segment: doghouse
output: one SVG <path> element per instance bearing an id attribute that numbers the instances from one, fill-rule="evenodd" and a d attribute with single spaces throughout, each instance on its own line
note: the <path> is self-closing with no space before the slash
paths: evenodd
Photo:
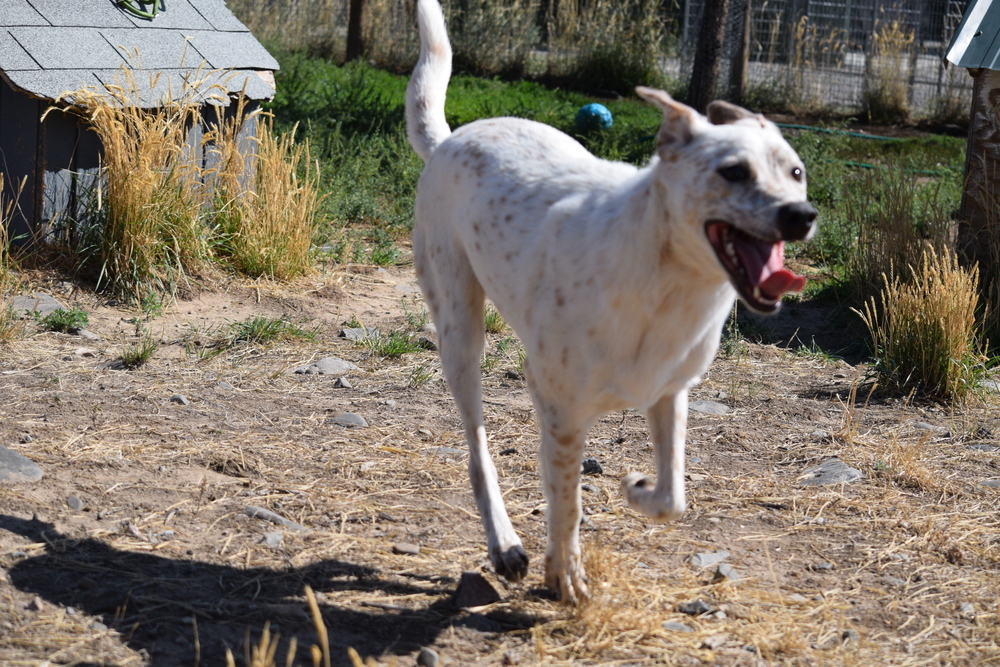
<path id="1" fill-rule="evenodd" d="M 3 201 L 16 203 L 9 231 L 12 238 L 24 238 L 58 223 L 63 216 L 81 216 L 86 185 L 92 184 L 98 169 L 101 149 L 98 138 L 77 115 L 58 111 L 45 114 L 63 93 L 88 87 L 99 90 L 122 83 L 124 67 L 134 75 L 136 104 L 149 109 L 189 93 L 194 80 L 205 82 L 197 88 L 215 91 L 202 99 L 202 123 L 215 122 L 219 105 L 233 110 L 237 97 L 244 95 L 248 111 L 275 95 L 274 74 L 279 64 L 227 8 L 223 0 L 109 0 L 0 0 L 0 168 L 4 177 Z M 203 127 L 193 127 L 188 137 L 197 150 Z M 254 133 L 253 123 L 247 123 L 244 133 Z"/>
<path id="2" fill-rule="evenodd" d="M 963 248 L 969 258 L 979 260 L 981 266 L 991 261 L 991 236 L 994 248 L 1000 247 L 1000 182 L 1000 3 L 994 3 L 990 0 L 970 0 L 961 23 L 952 38 L 946 57 L 949 63 L 967 69 L 974 80 L 961 211 Z"/>

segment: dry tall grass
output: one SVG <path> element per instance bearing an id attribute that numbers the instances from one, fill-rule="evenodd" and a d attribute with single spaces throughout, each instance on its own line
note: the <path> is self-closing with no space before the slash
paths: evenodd
<path id="1" fill-rule="evenodd" d="M 236 270 L 248 276 L 290 279 L 307 273 L 311 267 L 309 249 L 317 221 L 316 214 L 320 199 L 318 191 L 318 165 L 311 160 L 308 142 L 295 144 L 293 131 L 283 135 L 276 134 L 271 117 L 258 113 L 247 115 L 241 106 L 231 120 L 218 123 L 206 138 L 208 162 L 214 166 L 206 170 L 205 177 L 212 193 L 214 212 L 214 230 L 219 254 Z M 243 136 L 246 122 L 253 122 L 258 130 L 255 137 Z"/>
<path id="2" fill-rule="evenodd" d="M 188 130 L 198 119 L 200 106 L 196 100 L 197 85 L 192 85 L 180 98 L 151 111 L 135 105 L 140 87 L 131 70 L 122 69 L 117 85 L 107 86 L 104 90 L 82 89 L 63 96 L 82 112 L 99 137 L 103 147 L 102 170 L 104 178 L 98 195 L 100 223 L 90 229 L 96 236 L 84 242 L 85 262 L 97 261 L 100 285 L 126 298 L 138 300 L 155 291 L 172 291 L 179 281 L 209 256 L 208 245 L 202 222 L 202 205 L 198 167 L 188 148 Z"/>
<path id="3" fill-rule="evenodd" d="M 890 22 L 883 22 L 876 29 L 872 36 L 873 48 L 866 61 L 866 73 L 862 98 L 863 111 L 871 122 L 892 124 L 904 122 L 909 118 L 909 76 L 914 38 L 914 33 L 904 28 L 897 19 Z"/>
<path id="4" fill-rule="evenodd" d="M 959 265 L 957 255 L 951 250 L 936 251 L 932 246 L 926 246 L 919 269 L 911 268 L 912 280 L 903 282 L 898 275 L 882 274 L 884 286 L 878 301 L 873 296 L 860 314 L 872 337 L 876 360 L 875 369 L 883 386 L 961 400 L 975 388 L 984 362 L 977 339 L 976 314 L 979 296 L 979 273 L 977 267 L 965 268 Z"/>
<path id="5" fill-rule="evenodd" d="M 266 116 L 246 113 L 241 103 L 230 121 L 220 119 L 197 138 L 206 96 L 226 93 L 195 81 L 187 85 L 178 99 L 151 110 L 136 106 L 140 88 L 129 70 L 122 70 L 119 85 L 74 91 L 63 96 L 85 117 L 103 145 L 101 175 L 96 194 L 96 219 L 86 221 L 84 234 L 77 240 L 67 239 L 67 251 L 98 274 L 98 285 L 135 303 L 155 293 L 173 293 L 178 284 L 218 259 L 247 276 L 289 279 L 309 271 L 308 251 L 316 222 L 318 169 L 309 157 L 308 143 L 295 144 L 294 133 L 279 136 Z M 257 137 L 247 132 L 255 124 Z"/>

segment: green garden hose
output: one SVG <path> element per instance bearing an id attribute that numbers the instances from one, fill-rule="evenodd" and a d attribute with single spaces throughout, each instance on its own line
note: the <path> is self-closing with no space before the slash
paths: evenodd
<path id="1" fill-rule="evenodd" d="M 119 7 L 131 14 L 137 17 L 150 20 L 154 19 L 158 13 L 161 0 L 153 0 L 152 5 L 152 10 L 148 12 L 141 9 L 134 4 L 135 0 L 118 0 Z M 141 2 L 143 0 L 137 0 Z"/>

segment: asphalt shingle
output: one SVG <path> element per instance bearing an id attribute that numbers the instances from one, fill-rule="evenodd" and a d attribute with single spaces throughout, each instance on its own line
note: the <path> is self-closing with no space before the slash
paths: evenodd
<path id="1" fill-rule="evenodd" d="M 223 31 L 229 31 L 244 32 L 249 30 L 241 23 L 225 5 L 215 0 L 190 0 L 192 5 L 216 30 Z"/>
<path id="2" fill-rule="evenodd" d="M 5 70 L 37 70 L 40 66 L 11 35 L 7 30 L 0 30 L 0 62 Z"/>
<path id="3" fill-rule="evenodd" d="M 18 27 L 9 29 L 12 35 L 39 64 L 44 69 L 98 69 L 115 68 L 124 64 L 124 58 L 98 31 L 88 28 L 72 28 Z"/>
<path id="4" fill-rule="evenodd" d="M 114 5 L 113 0 L 88 0 L 84 2 L 63 0 L 27 0 L 38 13 L 54 26 L 93 27 L 128 27 L 132 24 L 126 19 L 122 11 Z"/>
<path id="5" fill-rule="evenodd" d="M 150 28 L 140 32 L 135 29 L 115 29 L 101 30 L 100 33 L 125 56 L 131 66 L 142 69 L 198 68 L 205 59 L 189 42 L 182 31 Z M 137 32 L 143 38 L 137 44 L 136 40 Z M 136 61 L 135 53 L 139 53 Z"/>
<path id="6" fill-rule="evenodd" d="M 219 69 L 238 69 L 249 68 L 275 70 L 279 67 L 277 62 L 256 40 L 250 33 L 225 33 L 204 31 L 195 33 L 188 33 L 194 46 L 204 57 L 211 67 Z"/>
<path id="7" fill-rule="evenodd" d="M 29 4 L 27 0 L 4 0 L 0 5 L 0 26 L 25 26 L 48 25 L 49 23 Z"/>
<path id="8" fill-rule="evenodd" d="M 229 96 L 244 90 L 250 99 L 267 99 L 274 95 L 273 75 L 260 76 L 252 70 L 277 70 L 278 62 L 267 52 L 225 6 L 224 0 L 165 0 L 155 19 L 149 20 L 132 15 L 117 5 L 117 0 L 0 0 L 0 71 L 6 72 L 16 86 L 35 96 L 51 98 L 87 85 L 97 87 L 120 84 L 123 66 L 134 69 L 136 93 L 143 104 L 161 102 L 167 94 L 177 100 L 185 94 L 185 81 L 208 79 L 211 83 L 198 93 L 207 98 L 217 97 L 214 103 L 228 104 Z M 143 10 L 151 9 L 151 1 L 132 0 Z M 150 72 L 160 72 L 159 78 L 150 77 Z"/>
<path id="9" fill-rule="evenodd" d="M 199 30 L 209 30 L 213 29 L 212 25 L 202 17 L 200 13 L 192 7 L 188 0 L 167 0 L 154 19 L 144 19 L 125 12 L 122 14 L 137 28 L 184 29 Z M 151 10 L 151 2 L 144 5 L 136 5 L 146 10 Z"/>

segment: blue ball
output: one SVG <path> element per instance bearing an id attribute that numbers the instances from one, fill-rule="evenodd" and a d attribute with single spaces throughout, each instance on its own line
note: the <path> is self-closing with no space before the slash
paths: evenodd
<path id="1" fill-rule="evenodd" d="M 580 108 L 575 117 L 575 124 L 578 129 L 585 131 L 600 129 L 607 129 L 613 126 L 613 120 L 611 112 L 604 106 L 598 103 L 589 103 Z"/>

